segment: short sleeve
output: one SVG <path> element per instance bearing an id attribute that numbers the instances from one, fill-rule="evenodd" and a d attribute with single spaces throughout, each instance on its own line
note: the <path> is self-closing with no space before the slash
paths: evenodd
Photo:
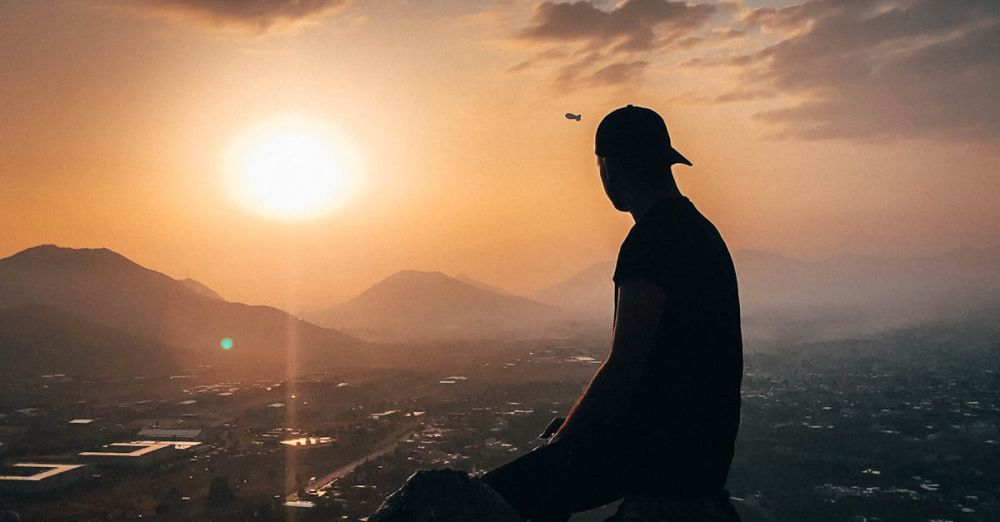
<path id="1" fill-rule="evenodd" d="M 672 244 L 664 238 L 638 227 L 633 227 L 620 248 L 613 279 L 616 285 L 620 285 L 626 280 L 631 278 L 647 280 L 656 284 L 668 292 L 675 289 L 677 278 L 681 275 L 678 270 L 676 253 Z"/>

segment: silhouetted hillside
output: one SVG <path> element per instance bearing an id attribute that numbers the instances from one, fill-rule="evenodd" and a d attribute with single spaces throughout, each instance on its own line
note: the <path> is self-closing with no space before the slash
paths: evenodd
<path id="1" fill-rule="evenodd" d="M 194 363 L 193 355 L 177 349 L 84 319 L 68 312 L 44 305 L 25 305 L 12 308 L 0 309 L 0 373 L 15 376 L 62 373 L 75 377 L 100 376 L 164 375 L 177 372 L 183 365 Z"/>
<path id="2" fill-rule="evenodd" d="M 520 334 L 540 331 L 563 317 L 562 311 L 555 307 L 518 296 L 491 291 L 463 282 L 439 272 L 401 271 L 383 280 L 351 300 L 316 314 L 314 318 L 318 323 L 380 338 L 417 338 L 450 337 L 473 338 L 505 334 Z"/>
<path id="3" fill-rule="evenodd" d="M 614 271 L 614 261 L 606 261 L 591 266 L 561 282 L 534 292 L 531 297 L 540 301 L 563 308 L 571 312 L 574 317 L 583 320 L 597 319 L 610 321 L 613 313 L 614 285 L 611 279 Z"/>
<path id="4" fill-rule="evenodd" d="M 200 282 L 193 279 L 187 278 L 188 279 L 177 280 L 180 282 L 186 287 L 194 292 L 217 301 L 226 301 L 220 295 L 210 288 Z"/>
<path id="5" fill-rule="evenodd" d="M 331 363 L 337 363 L 342 349 L 354 341 L 349 336 L 305 322 L 277 309 L 222 301 L 214 294 L 145 268 L 108 249 L 72 249 L 46 245 L 29 249 L 0 261 L 0 308 L 32 304 L 47 305 L 134 335 L 193 352 L 206 362 L 248 369 L 257 367 L 275 370 L 285 363 L 288 349 L 296 348 L 300 361 L 318 357 Z M 235 348 L 223 354 L 219 342 L 226 337 L 233 339 Z"/>

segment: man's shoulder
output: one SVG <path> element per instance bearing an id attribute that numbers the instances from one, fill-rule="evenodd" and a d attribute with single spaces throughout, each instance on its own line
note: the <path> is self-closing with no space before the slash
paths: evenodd
<path id="1" fill-rule="evenodd" d="M 620 248 L 620 254 L 633 250 L 639 250 L 647 253 L 654 252 L 661 252 L 668 255 L 684 256 L 690 253 L 692 248 L 710 237 L 713 225 L 696 210 L 689 214 L 681 216 L 675 216 L 671 219 L 657 218 L 644 220 L 634 225 L 626 236 Z"/>

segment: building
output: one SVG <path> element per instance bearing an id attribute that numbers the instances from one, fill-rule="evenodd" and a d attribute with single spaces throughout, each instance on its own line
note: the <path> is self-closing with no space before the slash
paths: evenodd
<path id="1" fill-rule="evenodd" d="M 111 466 L 142 467 L 154 465 L 169 459 L 174 456 L 176 450 L 173 444 L 162 442 L 123 442 L 106 445 L 96 451 L 80 452 L 79 456 L 93 462 L 103 465 Z"/>
<path id="2" fill-rule="evenodd" d="M 193 452 L 201 451 L 207 448 L 202 442 L 192 441 L 167 441 L 145 440 L 141 440 L 139 441 L 132 441 L 133 444 L 143 444 L 147 445 L 158 444 L 167 444 L 173 446 L 175 450 L 181 451 L 190 450 Z"/>
<path id="3" fill-rule="evenodd" d="M 0 492 L 9 493 L 21 493 L 30 494 L 47 492 L 67 486 L 82 478 L 84 465 L 76 464 L 22 463 L 18 463 L 0 467 Z"/>
<path id="4" fill-rule="evenodd" d="M 201 438 L 202 430 L 198 429 L 155 428 L 144 428 L 137 435 L 143 439 L 162 440 L 172 440 L 193 441 Z"/>
<path id="5" fill-rule="evenodd" d="M 323 436 L 318 436 L 314 437 L 303 437 L 280 441 L 281 444 L 296 449 L 309 449 L 330 447 L 334 441 L 333 437 Z"/>

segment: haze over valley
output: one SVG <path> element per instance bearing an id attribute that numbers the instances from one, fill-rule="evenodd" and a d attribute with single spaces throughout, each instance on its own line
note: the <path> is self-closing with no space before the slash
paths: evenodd
<path id="1" fill-rule="evenodd" d="M 179 280 L 139 265 L 108 249 L 72 249 L 42 244 L 0 260 L 0 317 L 8 327 L 2 330 L 5 367 L 42 373 L 65 372 L 69 364 L 109 374 L 126 369 L 163 372 L 206 365 L 229 372 L 282 372 L 289 365 L 333 367 L 392 364 L 392 355 L 405 343 L 524 340 L 586 335 L 599 339 L 609 334 L 613 309 L 612 262 L 601 262 L 523 297 L 465 276 L 409 270 L 392 274 L 352 299 L 297 317 L 271 307 L 230 302 L 194 279 Z M 963 249 L 929 257 L 888 259 L 846 255 L 819 262 L 802 261 L 760 251 L 737 251 L 734 256 L 741 288 L 745 338 L 748 350 L 766 350 L 791 343 L 859 338 L 927 324 L 953 324 L 971 320 L 989 324 L 1000 306 L 1000 250 Z M 98 360 L 112 356 L 121 366 L 103 368 Z M 220 341 L 231 338 L 234 348 L 222 351 Z M 22 356 L 26 346 L 36 346 L 30 359 Z M 59 355 L 65 350 L 76 354 L 70 360 Z"/>

